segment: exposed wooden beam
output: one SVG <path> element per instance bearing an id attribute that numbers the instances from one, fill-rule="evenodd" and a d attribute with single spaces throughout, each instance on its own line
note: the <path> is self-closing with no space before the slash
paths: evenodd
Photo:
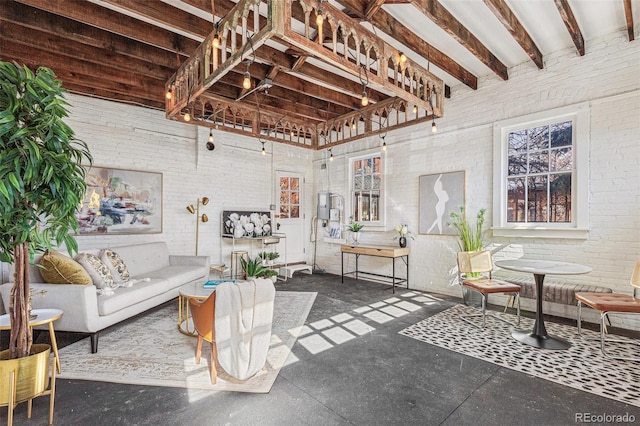
<path id="1" fill-rule="evenodd" d="M 372 16 L 374 16 L 380 9 L 385 2 L 385 0 L 370 0 L 369 3 L 366 8 L 365 12 L 364 17 L 366 20 L 370 20 Z"/>
<path id="2" fill-rule="evenodd" d="M 431 45 L 426 41 L 409 30 L 396 19 L 382 9 L 372 16 L 369 22 L 377 28 L 395 39 L 455 78 L 469 87 L 475 90 L 477 89 L 477 77 L 439 50 Z M 357 18 L 364 19 L 365 5 L 363 0 L 337 0 L 350 10 Z"/>
<path id="3" fill-rule="evenodd" d="M 580 56 L 585 56 L 585 48 L 584 39 L 581 31 L 570 6 L 567 0 L 554 0 L 556 6 Z"/>
<path id="4" fill-rule="evenodd" d="M 436 0 L 412 0 L 412 4 L 416 7 L 426 16 L 448 33 L 495 73 L 504 80 L 508 80 L 508 74 L 507 67 L 465 27 L 448 11 Z"/>
<path id="5" fill-rule="evenodd" d="M 540 70 L 544 67 L 542 54 L 526 30 L 508 6 L 504 0 L 484 0 L 484 2 L 520 45 L 524 49 Z"/>
<path id="6" fill-rule="evenodd" d="M 635 39 L 634 28 L 631 0 L 624 0 L 624 6 L 626 22 L 627 30 L 629 41 L 633 41 Z"/>

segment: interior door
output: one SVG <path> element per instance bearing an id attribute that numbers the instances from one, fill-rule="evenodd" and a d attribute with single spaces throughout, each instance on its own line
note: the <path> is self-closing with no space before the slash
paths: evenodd
<path id="1" fill-rule="evenodd" d="M 286 259 L 280 259 L 281 262 L 293 263 L 305 261 L 304 242 L 304 209 L 302 204 L 303 196 L 303 174 L 281 171 L 276 171 L 277 202 L 276 211 L 276 228 L 274 232 L 279 233 L 284 233 L 287 237 L 279 242 L 278 247 L 278 251 L 282 257 L 286 254 Z"/>

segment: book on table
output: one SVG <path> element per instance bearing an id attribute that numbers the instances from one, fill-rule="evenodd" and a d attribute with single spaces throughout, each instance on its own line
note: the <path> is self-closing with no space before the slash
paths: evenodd
<path id="1" fill-rule="evenodd" d="M 203 284 L 204 289 L 205 288 L 214 288 L 218 285 L 225 282 L 230 282 L 235 284 L 237 280 L 233 279 L 232 280 L 222 279 L 211 279 L 213 280 L 209 280 Z"/>

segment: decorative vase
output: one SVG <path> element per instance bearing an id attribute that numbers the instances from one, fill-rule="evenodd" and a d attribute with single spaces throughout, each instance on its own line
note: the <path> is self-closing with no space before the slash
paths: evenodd
<path id="1" fill-rule="evenodd" d="M 400 236 L 399 239 L 399 245 L 401 248 L 405 248 L 407 245 L 407 241 L 405 236 Z"/>
<path id="2" fill-rule="evenodd" d="M 352 232 L 352 236 L 353 240 L 356 245 L 358 244 L 358 241 L 360 236 L 360 232 Z"/>

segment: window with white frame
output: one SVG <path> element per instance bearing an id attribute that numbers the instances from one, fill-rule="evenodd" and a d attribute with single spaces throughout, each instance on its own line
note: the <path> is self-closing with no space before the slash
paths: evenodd
<path id="1" fill-rule="evenodd" d="M 382 158 L 379 152 L 365 156 L 355 157 L 350 159 L 351 195 L 351 215 L 354 221 L 361 223 L 368 223 L 373 226 L 382 224 L 382 216 L 384 211 L 382 191 L 383 184 Z"/>
<path id="2" fill-rule="evenodd" d="M 575 238 L 587 238 L 587 202 L 589 131 L 589 106 L 583 105 L 567 107 L 496 123 L 494 127 L 494 235 L 509 236 Z"/>

